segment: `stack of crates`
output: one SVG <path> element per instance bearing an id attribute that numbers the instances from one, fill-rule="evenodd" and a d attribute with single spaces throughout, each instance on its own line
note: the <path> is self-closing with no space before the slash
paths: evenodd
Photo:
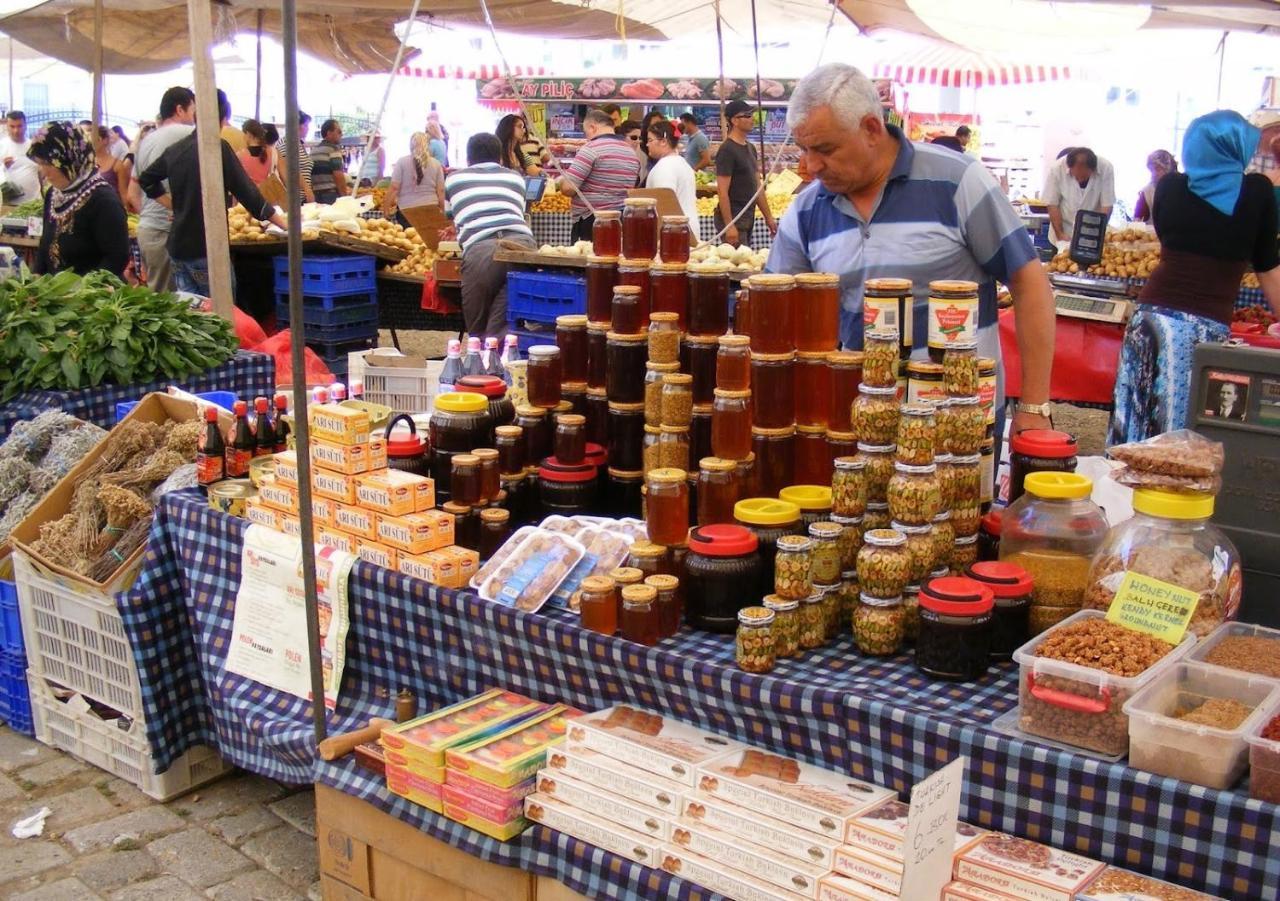
<path id="1" fill-rule="evenodd" d="M 375 258 L 364 255 L 305 256 L 302 263 L 305 344 L 320 357 L 335 377 L 346 378 L 349 354 L 376 346 L 379 332 L 379 320 Z M 289 325 L 289 286 L 288 257 L 281 256 L 274 259 L 274 284 L 276 300 L 276 319 L 283 329 Z"/>
<path id="2" fill-rule="evenodd" d="M 11 729 L 27 735 L 35 735 L 30 698 L 26 677 L 27 661 L 20 617 L 17 589 L 11 572 L 12 559 L 0 560 L 0 720 L 8 724 Z"/>
<path id="3" fill-rule="evenodd" d="M 545 271 L 511 268 L 508 273 L 508 332 L 517 336 L 521 355 L 526 356 L 529 347 L 538 344 L 554 343 L 554 322 L 559 315 L 586 314 L 586 280 L 584 274 L 568 271 Z"/>

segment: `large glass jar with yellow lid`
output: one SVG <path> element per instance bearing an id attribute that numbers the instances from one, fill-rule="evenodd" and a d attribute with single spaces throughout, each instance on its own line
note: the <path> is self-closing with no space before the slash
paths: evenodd
<path id="1" fill-rule="evenodd" d="M 942 364 L 946 349 L 950 344 L 976 342 L 978 338 L 979 299 L 977 282 L 962 280 L 935 280 L 929 284 L 928 319 L 928 350 L 931 361 Z"/>
<path id="2" fill-rule="evenodd" d="M 734 508 L 735 523 L 748 529 L 756 536 L 764 576 L 759 586 L 760 592 L 759 597 L 772 593 L 772 587 L 777 540 L 785 535 L 805 535 L 805 528 L 802 524 L 800 508 L 794 503 L 770 497 L 755 497 L 739 501 Z"/>
<path id="3" fill-rule="evenodd" d="M 487 400 L 484 395 L 464 392 L 448 392 L 437 396 L 429 423 L 429 434 L 432 450 L 431 467 L 438 497 L 449 498 L 452 472 L 452 457 L 456 454 L 469 454 L 473 448 L 485 446 L 492 431 L 492 421 Z"/>
<path id="4" fill-rule="evenodd" d="M 796 283 L 793 275 L 763 274 L 751 276 L 748 283 L 751 294 L 751 347 L 753 352 L 763 354 L 788 354 L 795 351 L 795 335 Z"/>
<path id="5" fill-rule="evenodd" d="M 778 493 L 779 499 L 795 504 L 801 512 L 803 534 L 807 534 L 810 526 L 815 523 L 829 520 L 833 506 L 832 489 L 826 484 L 798 484 L 785 487 Z"/>

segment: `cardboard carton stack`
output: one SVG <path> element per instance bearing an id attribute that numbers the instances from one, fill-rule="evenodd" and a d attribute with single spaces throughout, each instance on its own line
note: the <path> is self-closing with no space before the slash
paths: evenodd
<path id="1" fill-rule="evenodd" d="M 436 509 L 433 479 L 388 468 L 385 438 L 371 435 L 367 411 L 329 404 L 309 406 L 308 417 L 311 432 L 312 506 L 316 543 L 348 552 L 369 562 L 449 588 L 463 588 L 479 566 L 477 552 L 454 546 L 454 523 L 452 515 Z M 286 534 L 299 535 L 297 453 L 289 451 L 275 455 L 274 481 L 260 485 L 258 497 L 246 501 L 246 518 Z"/>

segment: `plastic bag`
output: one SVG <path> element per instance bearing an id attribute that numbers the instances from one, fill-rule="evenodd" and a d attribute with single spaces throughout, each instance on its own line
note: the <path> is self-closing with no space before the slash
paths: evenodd
<path id="1" fill-rule="evenodd" d="M 1220 476 L 1183 476 L 1144 471 L 1127 466 L 1122 466 L 1111 473 L 1111 478 L 1119 484 L 1132 488 L 1143 488 L 1200 493 L 1211 493 L 1216 495 L 1221 489 L 1222 481 Z"/>
<path id="2" fill-rule="evenodd" d="M 286 329 L 268 338 L 252 350 L 271 355 L 275 361 L 275 376 L 277 384 L 293 384 L 293 379 L 290 347 L 291 331 Z M 304 348 L 305 370 L 305 385 L 327 385 L 335 381 L 335 377 L 320 358 L 309 348 Z"/>
<path id="3" fill-rule="evenodd" d="M 1189 430 L 1176 430 L 1139 442 L 1114 446 L 1107 452 L 1111 458 L 1126 464 L 1133 479 L 1135 473 L 1165 476 L 1194 477 L 1201 479 L 1220 477 L 1225 457 L 1223 445 Z M 1137 485 L 1133 487 L 1169 487 L 1164 485 Z"/>

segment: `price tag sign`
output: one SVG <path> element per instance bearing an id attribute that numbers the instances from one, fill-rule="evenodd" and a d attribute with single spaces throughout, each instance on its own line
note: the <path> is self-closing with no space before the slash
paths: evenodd
<path id="1" fill-rule="evenodd" d="M 1151 635 L 1176 646 L 1182 641 L 1199 601 L 1198 593 L 1164 581 L 1130 571 L 1124 575 L 1106 617 L 1108 621 Z"/>
<path id="2" fill-rule="evenodd" d="M 961 756 L 914 786 L 911 793 L 907 827 L 904 839 L 904 869 L 900 897 L 916 899 L 939 899 L 945 885 L 951 881 L 960 803 L 967 757 Z"/>

